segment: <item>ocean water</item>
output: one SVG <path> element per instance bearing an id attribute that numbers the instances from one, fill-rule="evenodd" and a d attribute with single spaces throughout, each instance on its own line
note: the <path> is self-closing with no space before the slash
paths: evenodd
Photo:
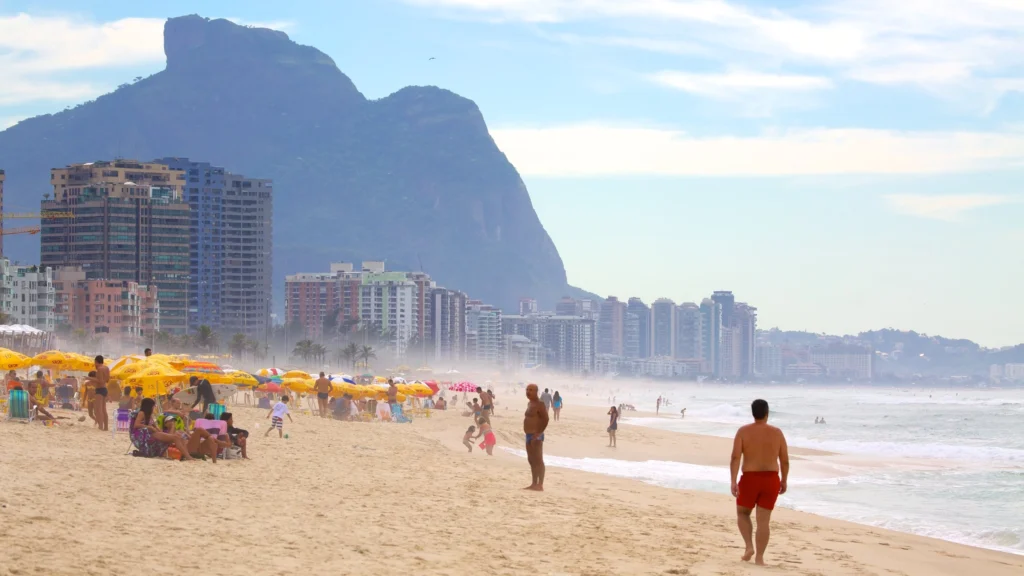
<path id="1" fill-rule="evenodd" d="M 603 382 L 592 386 L 587 403 L 607 406 L 608 396 L 652 412 L 659 394 L 671 402 L 661 411 L 672 418 L 624 417 L 623 423 L 681 432 L 733 437 L 737 426 L 750 422 L 750 401 L 764 397 L 771 406 L 770 422 L 784 429 L 790 447 L 812 448 L 841 454 L 792 461 L 789 493 L 780 498 L 780 506 L 848 521 L 1024 555 L 1024 390 L 899 389 L 875 387 L 808 387 L 789 385 L 760 386 L 707 384 L 667 385 L 623 385 Z M 640 463 L 606 459 L 547 458 L 552 465 L 633 478 L 668 487 L 728 493 L 728 469 L 660 461 Z M 623 445 L 628 446 L 628 428 L 619 430 Z M 825 417 L 827 424 L 814 424 L 817 416 Z M 682 407 L 687 408 L 685 420 L 678 416 Z"/>

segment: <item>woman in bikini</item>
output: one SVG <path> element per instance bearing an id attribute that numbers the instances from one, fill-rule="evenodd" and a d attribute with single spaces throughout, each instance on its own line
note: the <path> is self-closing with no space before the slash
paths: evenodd
<path id="1" fill-rule="evenodd" d="M 483 436 L 484 440 L 479 444 L 479 448 L 486 451 L 488 455 L 493 455 L 493 448 L 496 444 L 496 438 L 490 424 L 485 416 L 478 417 L 477 423 L 479 427 L 477 434 L 474 439 Z"/>

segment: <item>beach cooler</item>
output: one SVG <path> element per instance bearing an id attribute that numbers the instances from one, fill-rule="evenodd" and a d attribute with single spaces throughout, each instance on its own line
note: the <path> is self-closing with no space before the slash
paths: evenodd
<path id="1" fill-rule="evenodd" d="M 204 429 L 211 434 L 215 436 L 226 436 L 228 435 L 226 422 L 219 420 L 200 419 L 195 421 L 194 426 L 195 429 Z"/>

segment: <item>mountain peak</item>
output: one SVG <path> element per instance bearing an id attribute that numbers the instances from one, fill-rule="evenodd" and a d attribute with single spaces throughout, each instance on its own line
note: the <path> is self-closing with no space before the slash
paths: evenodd
<path id="1" fill-rule="evenodd" d="M 336 68 L 334 61 L 325 54 L 314 48 L 297 44 L 285 33 L 277 30 L 240 25 L 225 19 L 210 19 L 196 15 L 168 18 L 164 28 L 164 49 L 167 60 L 167 70 L 172 71 L 180 67 L 187 67 L 222 64 L 226 60 L 242 60 L 302 64 L 317 64 Z"/>

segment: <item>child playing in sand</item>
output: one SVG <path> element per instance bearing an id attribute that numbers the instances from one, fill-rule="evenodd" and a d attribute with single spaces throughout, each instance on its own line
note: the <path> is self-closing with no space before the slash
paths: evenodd
<path id="1" fill-rule="evenodd" d="M 283 395 L 280 401 L 275 404 L 266 417 L 272 419 L 271 425 L 265 433 L 265 437 L 269 435 L 270 431 L 276 428 L 279 433 L 279 437 L 283 437 L 283 418 L 286 414 L 291 422 L 293 422 L 287 403 L 289 399 L 288 395 Z"/>
<path id="2" fill-rule="evenodd" d="M 474 438 L 480 438 L 481 436 L 485 439 L 479 444 L 479 448 L 486 451 L 489 456 L 493 456 L 493 449 L 496 444 L 496 438 L 486 417 L 482 415 L 478 419 L 479 431 Z"/>
<path id="3" fill-rule="evenodd" d="M 472 453 L 472 443 L 471 441 L 476 430 L 476 426 L 472 425 L 468 427 L 468 428 L 464 436 L 463 441 L 463 445 L 467 447 L 469 452 Z"/>

